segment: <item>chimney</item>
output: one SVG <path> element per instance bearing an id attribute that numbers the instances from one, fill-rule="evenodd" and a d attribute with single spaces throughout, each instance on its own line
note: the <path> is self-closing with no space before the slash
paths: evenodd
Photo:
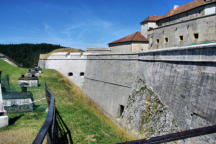
<path id="1" fill-rule="evenodd" d="M 179 6 L 178 5 L 174 5 L 173 9 L 176 10 Z"/>

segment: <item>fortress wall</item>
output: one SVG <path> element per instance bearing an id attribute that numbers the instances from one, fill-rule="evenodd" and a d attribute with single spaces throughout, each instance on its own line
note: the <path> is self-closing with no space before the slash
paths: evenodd
<path id="1" fill-rule="evenodd" d="M 106 112 L 115 117 L 120 116 L 120 104 L 126 108 L 129 96 L 134 87 L 136 79 L 139 78 L 143 80 L 146 86 L 154 92 L 159 98 L 162 103 L 166 105 L 173 114 L 180 129 L 186 129 L 216 123 L 215 119 L 216 111 L 216 43 L 211 44 L 198 45 L 183 47 L 171 48 L 154 50 L 140 53 L 128 54 L 94 54 L 69 56 L 62 53 L 58 53 L 49 57 L 44 64 L 46 68 L 52 68 L 57 70 L 67 76 L 68 71 L 73 71 L 74 75 L 78 75 L 80 71 L 85 71 L 85 76 L 80 79 L 71 79 L 76 85 L 81 85 L 84 92 Z"/>
<path id="2" fill-rule="evenodd" d="M 182 129 L 187 129 L 193 127 L 199 127 L 212 123 L 216 123 L 215 117 L 216 115 L 216 44 L 208 44 L 210 45 L 190 46 L 191 47 L 174 48 L 162 50 L 157 50 L 139 54 L 139 74 L 141 78 L 145 81 L 147 86 L 153 90 L 153 92 L 157 94 L 161 100 L 169 109 L 174 115 L 178 125 Z"/>
<path id="3" fill-rule="evenodd" d="M 131 86 L 137 74 L 137 66 L 138 62 L 137 59 L 137 55 L 117 54 L 107 54 L 105 55 L 88 55 L 88 60 L 86 70 L 85 82 L 83 88 L 84 92 L 93 100 L 103 109 L 110 114 L 115 117 L 120 115 L 120 105 L 125 106 L 126 106 L 128 98 L 128 96 L 131 90 Z"/>
<path id="4" fill-rule="evenodd" d="M 86 59 L 86 55 L 84 53 L 83 55 L 79 53 L 73 53 L 61 52 L 57 52 L 59 53 L 55 53 L 49 56 L 48 59 L 44 60 L 41 59 L 39 62 L 39 66 L 43 68 L 52 69 L 54 69 L 60 72 L 61 73 L 74 83 L 80 87 L 82 87 L 84 80 L 84 76 L 80 76 L 80 73 L 83 72 L 85 76 Z M 69 77 L 69 73 L 72 73 L 71 77 L 70 75 Z"/>
<path id="5" fill-rule="evenodd" d="M 132 87 L 134 80 L 138 77 L 144 80 L 148 88 L 152 89 L 154 93 L 158 95 L 160 99 L 169 109 L 174 115 L 178 124 L 181 129 L 187 129 L 191 127 L 201 127 L 201 124 L 205 125 L 208 123 L 216 123 L 214 118 L 216 114 L 216 44 L 210 44 L 206 45 L 202 45 L 155 50 L 152 51 L 134 54 L 115 54 L 93 55 L 88 55 L 88 61 L 86 67 L 86 74 L 83 89 L 88 96 L 107 112 L 113 116 L 119 116 L 120 109 L 120 105 L 126 106 L 128 97 L 133 88 Z"/>

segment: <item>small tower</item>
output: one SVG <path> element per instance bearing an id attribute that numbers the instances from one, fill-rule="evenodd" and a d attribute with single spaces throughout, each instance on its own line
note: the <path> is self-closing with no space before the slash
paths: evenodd
<path id="1" fill-rule="evenodd" d="M 158 27 L 157 23 L 156 22 L 163 16 L 150 16 L 145 19 L 145 20 L 140 23 L 141 25 L 141 34 L 143 35 L 148 39 L 149 39 L 148 36 L 148 31 L 152 31 L 151 30 Z"/>

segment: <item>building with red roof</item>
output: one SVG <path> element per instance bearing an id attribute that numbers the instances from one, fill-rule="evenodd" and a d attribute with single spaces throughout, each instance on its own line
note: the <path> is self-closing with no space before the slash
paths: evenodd
<path id="1" fill-rule="evenodd" d="M 175 5 L 173 9 L 169 11 L 163 16 L 150 16 L 145 19 L 141 22 L 141 31 L 127 36 L 115 41 L 109 43 L 109 47 L 111 48 L 111 52 L 136 52 L 143 51 L 151 49 L 174 47 L 183 46 L 201 43 L 212 42 L 216 41 L 216 0 L 194 0 L 190 2 L 181 6 Z"/>
<path id="2" fill-rule="evenodd" d="M 118 53 L 136 52 L 143 51 L 148 49 L 148 42 L 147 38 L 142 35 L 141 32 L 136 32 L 132 34 L 125 37 L 119 39 L 110 43 L 109 42 L 109 46 L 111 50 L 111 52 Z"/>

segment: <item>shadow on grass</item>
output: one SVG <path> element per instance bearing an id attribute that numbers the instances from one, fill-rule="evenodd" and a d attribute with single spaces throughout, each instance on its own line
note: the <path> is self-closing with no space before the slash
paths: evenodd
<path id="1" fill-rule="evenodd" d="M 19 119 L 23 116 L 25 115 L 23 114 L 20 115 L 13 118 L 10 118 L 9 121 L 9 125 L 12 125 Z"/>
<path id="2" fill-rule="evenodd" d="M 33 107 L 35 113 L 36 112 L 42 112 L 46 110 L 47 106 L 45 104 L 44 106 L 38 105 L 34 105 L 34 109 Z"/>

